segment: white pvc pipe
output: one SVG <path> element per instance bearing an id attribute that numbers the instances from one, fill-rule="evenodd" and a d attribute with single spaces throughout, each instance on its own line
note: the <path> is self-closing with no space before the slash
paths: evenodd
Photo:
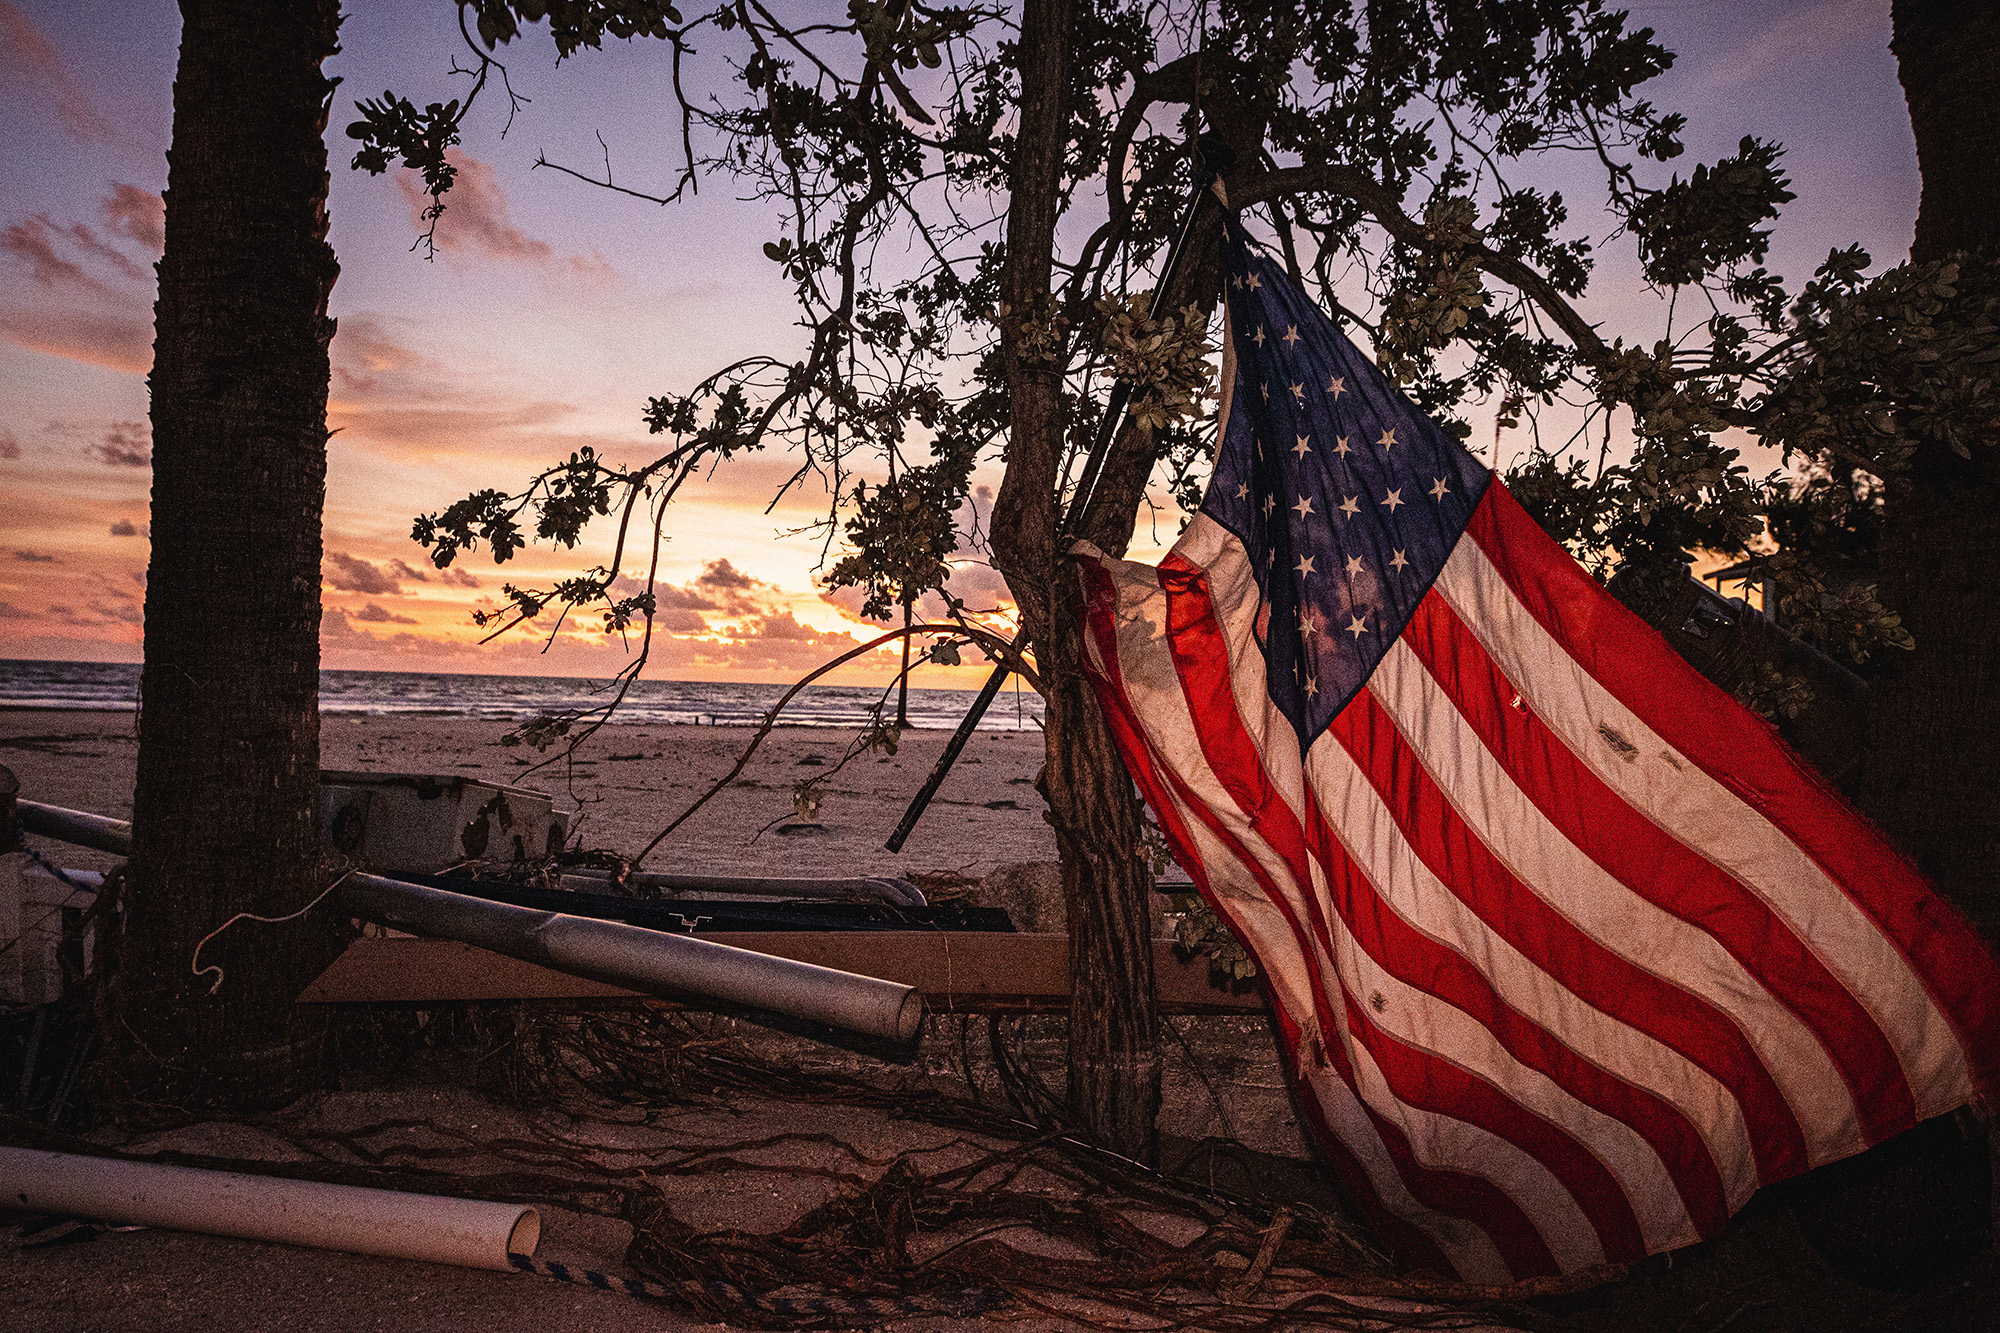
<path id="1" fill-rule="evenodd" d="M 433 1196 L 21 1148 L 0 1147 L 0 1207 L 478 1268 L 511 1271 L 509 1252 L 532 1256 L 539 1239 L 539 1215 L 534 1208 L 523 1205 Z"/>

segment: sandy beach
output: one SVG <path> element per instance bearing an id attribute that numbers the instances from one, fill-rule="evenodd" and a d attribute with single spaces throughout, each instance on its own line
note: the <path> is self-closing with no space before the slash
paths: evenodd
<path id="1" fill-rule="evenodd" d="M 839 763 L 855 732 L 780 726 L 767 736 L 740 776 L 648 858 L 649 869 L 784 875 L 840 875 L 951 871 L 981 879 L 1003 865 L 1054 860 L 1055 843 L 1033 783 L 1042 761 L 1041 732 L 976 732 L 900 857 L 881 848 L 950 736 L 938 730 L 906 731 L 895 755 L 864 752 L 823 782 L 818 827 L 779 833 L 794 817 L 793 788 Z M 576 827 L 586 846 L 633 854 L 732 767 L 754 733 L 753 727 L 665 725 L 607 726 L 568 760 L 531 771 L 547 754 L 499 745 L 503 724 L 458 719 L 328 716 L 322 722 L 323 769 L 464 774 L 545 791 L 582 816 Z M 123 817 L 130 815 L 136 742 L 130 713 L 25 710 L 0 712 L 0 761 L 15 770 L 27 799 Z"/>

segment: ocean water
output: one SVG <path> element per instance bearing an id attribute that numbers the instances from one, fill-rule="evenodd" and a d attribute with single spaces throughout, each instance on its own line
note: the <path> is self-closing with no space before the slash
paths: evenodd
<path id="1" fill-rule="evenodd" d="M 606 683 L 573 678 L 327 670 L 321 673 L 321 714 L 526 720 L 548 711 L 595 705 L 608 697 Z M 136 706 L 140 669 L 133 664 L 0 660 L 0 707 L 128 711 Z M 784 692 L 785 686 L 641 679 L 632 688 L 619 710 L 618 720 L 635 723 L 757 724 Z M 881 687 L 809 686 L 784 710 L 781 725 L 854 728 L 867 721 L 867 709 L 883 696 Z M 955 729 L 975 698 L 976 690 L 910 689 L 908 718 L 918 728 Z M 980 724 L 982 730 L 1034 729 L 1040 724 L 1041 700 L 1032 690 L 1010 681 Z"/>

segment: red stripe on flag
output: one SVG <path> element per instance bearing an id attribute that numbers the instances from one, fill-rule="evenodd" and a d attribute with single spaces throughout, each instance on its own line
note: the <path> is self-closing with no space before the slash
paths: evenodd
<path id="1" fill-rule="evenodd" d="M 1726 1221 L 1728 1210 L 1720 1175 L 1697 1128 L 1677 1107 L 1645 1088 L 1615 1076 L 1577 1054 L 1551 1032 L 1509 1004 L 1471 963 L 1378 905 L 1370 887 L 1342 912 L 1376 961 L 1401 980 L 1458 1007 L 1486 1027 L 1518 1061 L 1550 1078 L 1572 1097 L 1633 1128 L 1654 1149 L 1673 1178 L 1695 1227 L 1706 1237 Z M 1373 696 L 1363 690 L 1334 721 L 1329 731 L 1355 760 L 1388 807 L 1401 833 L 1440 880 L 1486 921 L 1514 910 L 1548 908 L 1503 870 L 1466 827 L 1426 773 L 1415 753 Z M 1646 1249 L 1622 1189 L 1613 1208 L 1586 1199 L 1586 1210 L 1599 1230 L 1608 1257 L 1618 1262 L 1644 1256 Z M 1544 969 L 1568 986 L 1570 968 Z M 1354 895 L 1358 868 L 1348 874 L 1347 895 Z"/>
<path id="2" fill-rule="evenodd" d="M 1309 1059 L 1301 1026 L 1282 1006 L 1273 1003 L 1269 1007 L 1276 1023 L 1290 1084 L 1299 1090 L 1313 1140 L 1338 1164 L 1352 1162 L 1351 1154 L 1331 1124 L 1312 1079 L 1307 1073 Z M 1447 1275 L 1459 1272 L 1433 1237 L 1381 1203 L 1370 1183 L 1354 1194 L 1373 1226 L 1406 1268 L 1419 1270 L 1428 1268 Z M 1498 1190 L 1484 1179 L 1457 1172 L 1432 1171 L 1414 1164 L 1413 1157 L 1394 1157 L 1396 1174 L 1419 1202 L 1429 1197 L 1460 1198 Z M 1380 1118 L 1356 1098 L 1380 1134 Z M 1424 1177 L 1421 1189 L 1410 1182 L 1412 1169 Z M 1507 1206 L 1503 1195 L 1497 1206 Z M 1407 1143 L 1399 1144 L 1407 1155 Z M 1437 1210 L 1443 1216 L 1457 1216 Z"/>
<path id="3" fill-rule="evenodd" d="M 1441 596 L 1433 592 L 1421 602 L 1403 638 L 1480 738 L 1487 750 L 1558 831 L 1605 871 L 1640 896 L 1710 934 L 1809 1025 L 1852 1091 L 1875 1082 L 1886 1068 L 1902 1091 L 1898 1103 L 1907 1116 L 1910 1095 L 1894 1052 L 1867 1013 L 1761 900 L 1627 806 L 1529 710 L 1510 706 L 1517 691 Z M 1462 863 L 1462 879 L 1447 881 L 1480 916 L 1518 948 L 1597 1007 L 1660 1040 L 1716 1076 L 1743 1103 L 1763 1184 L 1798 1174 L 1809 1166 L 1802 1130 L 1780 1089 L 1732 1019 L 1709 1001 L 1646 971 L 1602 946 L 1516 881 L 1499 862 L 1475 856 Z M 1417 820 L 1411 838 L 1435 873 L 1450 853 L 1440 842 L 1443 827 Z M 1861 1032 L 1858 1042 L 1829 1041 L 1828 1032 Z"/>
<path id="4" fill-rule="evenodd" d="M 1684 662 L 1658 634 L 1603 590 L 1534 522 L 1496 479 L 1475 509 L 1466 529 L 1529 613 L 1570 656 L 1680 753 L 1790 836 L 1903 953 L 1959 1036 L 1977 1089 L 1989 1097 L 2000 1093 L 2000 966 L 1963 917 L 1930 889 L 1920 874 L 1835 794 L 1758 718 Z"/>
<path id="5" fill-rule="evenodd" d="M 1168 639 L 1192 718 L 1210 768 L 1249 817 L 1254 829 L 1287 865 L 1312 916 L 1314 929 L 1328 958 L 1334 955 L 1331 935 L 1312 884 L 1305 835 L 1291 809 L 1271 784 L 1255 741 L 1242 726 L 1229 672 L 1227 644 L 1210 599 L 1206 579 L 1171 555 L 1161 568 L 1161 582 L 1168 595 Z M 1428 1177 L 1439 1174 L 1419 1165 L 1407 1137 L 1362 1100 L 1412 1193 L 1435 1210 L 1474 1221 L 1488 1232 L 1517 1276 L 1558 1271 L 1537 1228 L 1505 1191 L 1487 1181 L 1487 1190 L 1441 1191 Z M 1480 1126 L 1540 1160 L 1574 1193 L 1597 1195 L 1599 1182 L 1590 1179 L 1591 1169 L 1604 1170 L 1589 1153 L 1564 1135 L 1566 1152 L 1543 1131 L 1554 1129 L 1496 1093 L 1497 1100 L 1474 1098 L 1426 1109 Z M 1435 1081 L 1412 1090 L 1446 1085 L 1466 1076 L 1430 1052 L 1378 1050 L 1366 1024 L 1350 1033 L 1370 1049 L 1379 1066 L 1388 1059 L 1406 1084 L 1420 1065 L 1434 1066 Z M 1328 987 L 1310 942 L 1302 939 L 1301 951 L 1312 971 L 1323 1032 L 1337 1012 L 1357 1012 L 1344 986 Z M 1262 887 L 1299 935 L 1300 926 L 1285 901 L 1251 858 L 1243 857 Z M 1327 1054 L 1350 1087 L 1358 1086 L 1337 1042 L 1327 1041 Z"/>
<path id="6" fill-rule="evenodd" d="M 1085 624 L 1098 650 L 1103 672 L 1088 673 L 1128 768 L 1152 808 L 1181 868 L 1187 870 L 1210 909 L 1237 928 L 1228 904 L 1211 886 L 1209 869 L 1181 816 L 1167 780 L 1162 777 L 1122 681 L 1113 612 L 1117 595 L 1108 571 L 1093 561 L 1082 566 L 1089 590 Z M 1271 1002 L 1267 986 L 1266 1002 L 1279 1020 L 1283 1048 L 1296 1086 L 1304 1088 L 1319 1146 L 1332 1161 L 1349 1196 L 1359 1203 L 1381 1235 L 1412 1265 L 1449 1273 L 1455 1269 L 1433 1238 L 1386 1207 L 1355 1152 L 1332 1129 L 1305 1076 L 1300 1027 L 1281 1006 Z M 1241 846 L 1207 814 L 1205 804 L 1175 783 L 1205 826 L 1224 844 L 1299 933 L 1282 899 Z M 1407 1183 L 1414 1158 L 1406 1143 L 1393 1144 L 1383 1142 L 1398 1175 Z M 1336 1074 L 1352 1090 L 1354 1079 L 1344 1053 L 1337 1046 L 1330 1056 Z M 1440 1181 L 1433 1188 L 1440 1199 L 1465 1195 L 1461 1181 Z M 1379 1134 L 1386 1128 L 1372 1110 L 1368 1112 Z M 1309 948 L 1301 947 L 1309 967 L 1315 962 Z"/>

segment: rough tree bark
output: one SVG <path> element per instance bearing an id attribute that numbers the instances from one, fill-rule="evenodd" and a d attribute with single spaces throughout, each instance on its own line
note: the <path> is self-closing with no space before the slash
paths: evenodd
<path id="1" fill-rule="evenodd" d="M 1059 846 L 1068 914 L 1072 986 L 1067 1103 L 1095 1138 L 1115 1150 L 1146 1160 L 1153 1154 L 1160 1095 L 1159 1029 L 1147 908 L 1152 879 L 1140 856 L 1137 798 L 1081 668 L 1081 585 L 1059 546 L 1061 510 L 1056 487 L 1066 433 L 1059 393 L 1061 369 L 1048 345 L 1034 336 L 1048 318 L 1058 182 L 1066 140 L 1069 39 L 1073 0 L 1029 0 L 1023 13 L 1020 44 L 1022 98 L 1009 204 L 1002 332 L 1011 414 L 1007 468 L 992 520 L 995 558 L 1017 600 L 1045 687 L 1046 759 L 1042 785 Z"/>
<path id="2" fill-rule="evenodd" d="M 184 0 L 151 385 L 154 477 L 134 833 L 120 939 L 104 1017 L 106 1093 L 125 1114 L 142 1119 L 280 1105 L 319 1081 L 325 1022 L 291 1002 L 338 946 L 332 925 L 313 915 L 274 929 L 246 922 L 206 946 L 201 960 L 227 969 L 219 993 L 189 967 L 198 942 L 239 910 L 279 916 L 303 906 L 322 888 L 317 816 L 320 565 L 331 322 L 326 305 L 339 268 L 326 239 L 327 158 L 323 138 L 333 86 L 320 67 L 337 50 L 338 0 Z"/>
<path id="3" fill-rule="evenodd" d="M 2000 440 L 1962 459 L 1940 444 L 1920 449 L 1911 472 L 1891 485 L 1885 506 L 1880 587 L 1884 603 L 1900 612 L 1917 645 L 1912 653 L 1894 655 L 1874 690 L 1871 711 L 1871 758 L 1862 806 L 1975 919 L 1990 940 L 2000 940 L 2000 598 Z M 1912 122 L 1923 182 L 1911 259 L 1922 262 L 1967 252 L 2000 261 L 2000 9 L 1956 0 L 1897 0 L 1893 7 L 1895 52 Z"/>
<path id="4" fill-rule="evenodd" d="M 1883 603 L 1899 612 L 1916 642 L 1913 652 L 1890 655 L 1871 687 L 1867 748 L 1858 783 L 1858 804 L 1980 927 L 1990 942 L 2000 939 L 2000 600 L 2000 442 L 1991 442 L 1966 461 L 1941 444 L 1921 446 L 1908 472 L 1891 480 L 1885 497 L 1879 583 Z M 1798 1184 L 1797 1217 L 1820 1253 L 1850 1277 L 1884 1286 L 1913 1286 L 1939 1279 L 1991 1244 L 1994 1199 L 1986 1129 L 1941 1117 L 1855 1158 L 1822 1168 Z M 1954 0 L 1895 0 L 1893 45 L 1914 131 L 1923 184 L 1911 258 L 1922 263 L 1966 252 L 2000 259 L 2000 14 L 1990 6 Z"/>

